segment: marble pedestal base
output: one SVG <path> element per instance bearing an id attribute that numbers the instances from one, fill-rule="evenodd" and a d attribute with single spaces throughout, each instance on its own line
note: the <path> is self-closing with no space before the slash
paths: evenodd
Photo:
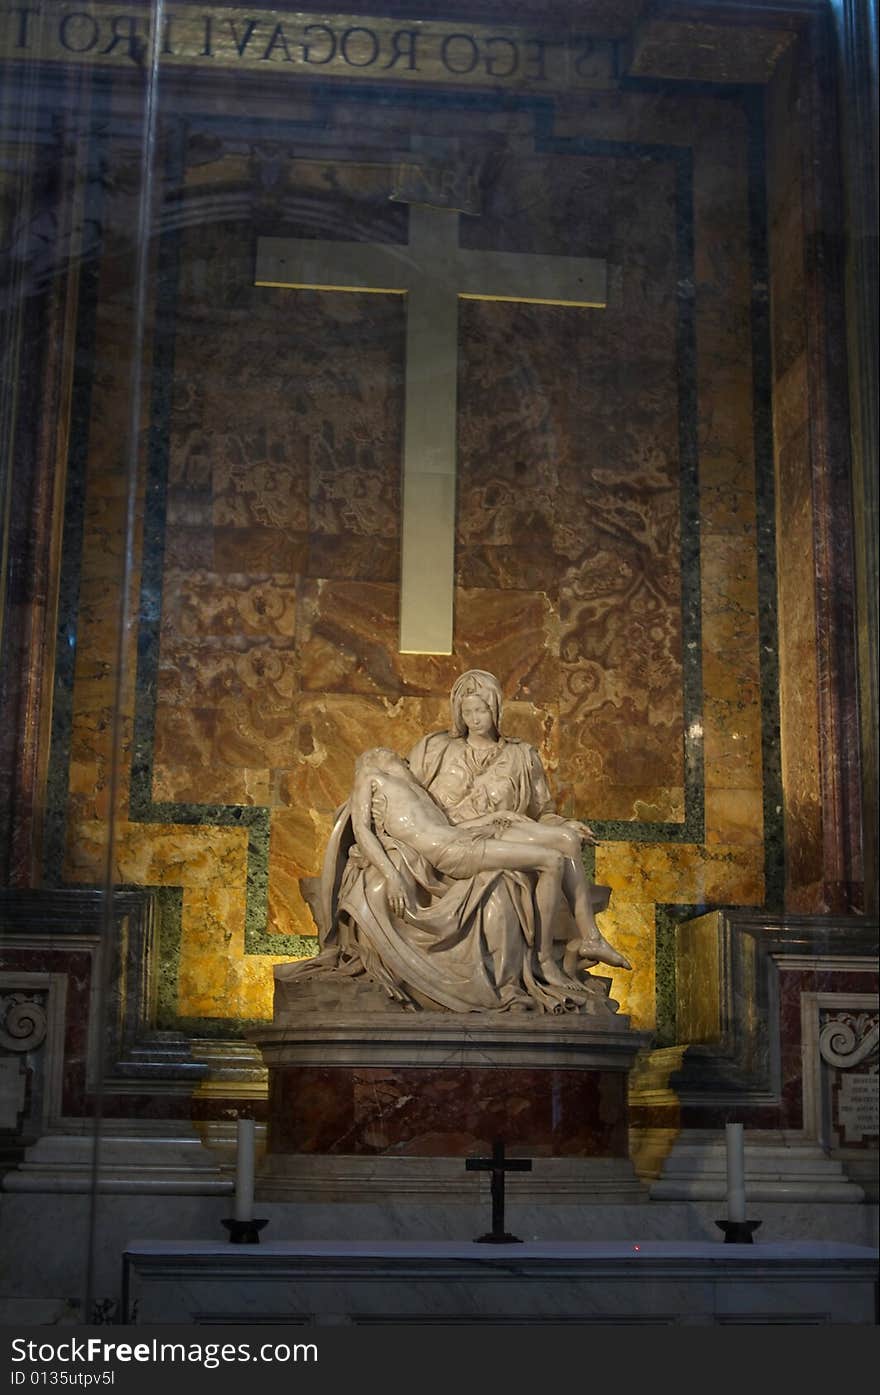
<path id="1" fill-rule="evenodd" d="M 282 1201 L 301 1203 L 345 1203 L 373 1206 L 405 1204 L 467 1206 L 488 1225 L 490 1213 L 490 1179 L 487 1173 L 465 1171 L 464 1156 L 441 1157 L 329 1155 L 268 1154 L 257 1179 L 257 1202 Z M 601 1203 L 612 1205 L 642 1205 L 650 1199 L 648 1189 L 636 1174 L 629 1157 L 587 1158 L 537 1158 L 530 1173 L 509 1173 L 505 1181 L 509 1216 L 514 1230 L 525 1206 L 537 1205 L 552 1208 Z"/>
<path id="2" fill-rule="evenodd" d="M 372 1194 L 452 1198 L 470 1184 L 477 1199 L 479 1178 L 465 1175 L 464 1158 L 489 1151 L 494 1139 L 502 1139 L 510 1155 L 532 1157 L 535 1171 L 517 1179 L 520 1189 L 555 1200 L 589 1196 L 621 1200 L 640 1199 L 644 1193 L 629 1160 L 627 1088 L 629 1070 L 646 1037 L 630 1030 L 626 1017 L 598 1025 L 592 1018 L 518 1017 L 494 1014 L 395 1013 L 335 1018 L 331 1026 L 308 1018 L 277 1023 L 257 1038 L 270 1077 L 267 1157 L 258 1192 L 267 1198 L 365 1200 Z"/>

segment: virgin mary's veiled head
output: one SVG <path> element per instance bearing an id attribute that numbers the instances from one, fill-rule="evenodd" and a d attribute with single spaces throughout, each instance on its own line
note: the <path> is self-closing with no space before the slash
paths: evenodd
<path id="1" fill-rule="evenodd" d="M 501 686 L 497 678 L 489 672 L 474 669 L 467 671 L 459 677 L 453 686 L 451 693 L 452 733 L 457 736 L 464 736 L 467 732 L 467 725 L 464 721 L 462 713 L 462 704 L 465 698 L 472 696 L 480 698 L 488 707 L 492 715 L 496 732 L 500 732 L 501 717 L 503 702 Z"/>

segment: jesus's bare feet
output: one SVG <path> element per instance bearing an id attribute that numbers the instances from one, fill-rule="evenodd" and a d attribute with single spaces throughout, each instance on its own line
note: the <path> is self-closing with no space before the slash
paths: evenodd
<path id="1" fill-rule="evenodd" d="M 579 961 L 591 961 L 629 970 L 633 968 L 629 960 L 611 946 L 597 930 L 596 933 L 587 938 L 569 941 L 566 947 L 563 961 L 566 972 L 571 973 Z"/>

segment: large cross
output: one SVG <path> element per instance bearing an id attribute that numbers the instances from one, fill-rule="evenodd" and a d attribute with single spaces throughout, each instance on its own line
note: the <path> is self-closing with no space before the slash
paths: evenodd
<path id="1" fill-rule="evenodd" d="M 458 212 L 411 204 L 407 245 L 266 237 L 258 239 L 256 285 L 288 288 L 406 295 L 407 301 L 405 408 L 402 484 L 403 496 L 399 648 L 404 653 L 451 653 L 453 635 L 458 299 L 500 300 L 534 304 L 596 308 L 606 305 L 606 265 L 601 260 L 520 253 L 467 250 L 458 245 Z"/>

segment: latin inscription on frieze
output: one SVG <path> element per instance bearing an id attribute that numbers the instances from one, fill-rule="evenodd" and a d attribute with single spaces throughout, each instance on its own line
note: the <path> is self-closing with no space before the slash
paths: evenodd
<path id="1" fill-rule="evenodd" d="M 16 1129 L 25 1105 L 26 1076 L 21 1060 L 16 1057 L 0 1057 L 0 1130 L 9 1131 Z"/>
<path id="2" fill-rule="evenodd" d="M 587 89 L 616 87 L 619 68 L 619 46 L 616 41 L 586 36 L 539 34 L 501 26 L 494 27 L 437 21 L 205 6 L 165 10 L 158 39 L 160 64 L 205 69 L 225 67 L 301 77 L 365 79 L 527 90 Z M 153 58 L 150 14 L 121 4 L 80 4 L 62 1 L 41 6 L 0 4 L 0 59 L 21 58 L 143 68 Z"/>

